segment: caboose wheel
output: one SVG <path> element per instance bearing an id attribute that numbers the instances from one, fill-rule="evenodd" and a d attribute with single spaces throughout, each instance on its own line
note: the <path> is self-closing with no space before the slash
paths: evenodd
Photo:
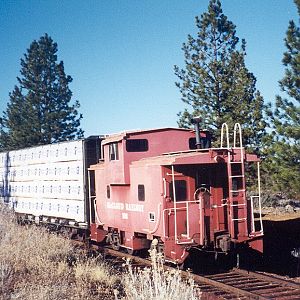
<path id="1" fill-rule="evenodd" d="M 120 245 L 119 244 L 113 243 L 112 246 L 113 250 L 119 251 L 120 249 Z"/>
<path id="2" fill-rule="evenodd" d="M 157 254 L 160 254 L 163 259 L 164 259 L 165 255 L 164 244 L 160 241 L 159 241 L 156 239 L 154 239 L 151 244 L 151 246 L 150 250 L 151 250 L 155 249 Z"/>
<path id="3" fill-rule="evenodd" d="M 161 254 L 162 256 L 163 258 L 165 254 L 164 251 L 164 244 L 163 243 L 159 243 L 157 246 L 157 253 Z"/>
<path id="4" fill-rule="evenodd" d="M 114 233 L 112 236 L 111 244 L 113 249 L 117 251 L 121 250 L 120 249 L 120 240 L 119 235 L 118 233 Z"/>

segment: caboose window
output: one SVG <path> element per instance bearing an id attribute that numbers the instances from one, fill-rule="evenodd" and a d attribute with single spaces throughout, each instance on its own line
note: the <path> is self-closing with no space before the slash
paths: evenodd
<path id="1" fill-rule="evenodd" d="M 138 185 L 138 200 L 141 201 L 145 201 L 145 189 L 144 185 Z"/>
<path id="2" fill-rule="evenodd" d="M 175 180 L 175 185 L 176 201 L 185 201 L 187 197 L 187 184 L 185 180 Z M 173 181 L 171 181 L 169 185 L 170 197 L 172 201 L 174 201 L 173 186 Z"/>
<path id="3" fill-rule="evenodd" d="M 107 198 L 110 199 L 110 187 L 111 186 L 107 185 L 106 194 L 107 192 Z"/>
<path id="4" fill-rule="evenodd" d="M 126 141 L 126 151 L 129 152 L 144 152 L 148 151 L 148 140 L 146 139 L 131 139 Z"/>
<path id="5" fill-rule="evenodd" d="M 211 147 L 211 139 L 209 135 L 206 137 L 200 137 L 200 149 L 206 149 Z M 194 150 L 197 149 L 196 140 L 196 138 L 190 138 L 189 141 L 189 148 L 190 150 Z"/>
<path id="6" fill-rule="evenodd" d="M 192 150 L 197 149 L 196 144 L 196 138 L 189 138 L 189 149 Z"/>
<path id="7" fill-rule="evenodd" d="M 119 143 L 112 143 L 110 144 L 109 145 L 109 154 L 110 160 L 119 160 L 118 144 Z"/>

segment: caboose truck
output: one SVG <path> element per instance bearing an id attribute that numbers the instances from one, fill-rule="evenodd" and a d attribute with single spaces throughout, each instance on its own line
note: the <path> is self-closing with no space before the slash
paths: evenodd
<path id="1" fill-rule="evenodd" d="M 125 248 L 130 253 L 138 250 L 156 247 L 158 251 L 163 253 L 166 260 L 177 263 L 183 263 L 190 249 L 195 247 L 202 250 L 226 253 L 241 245 L 247 244 L 251 248 L 262 252 L 262 243 L 263 231 L 261 217 L 258 227 L 254 222 L 253 201 L 258 201 L 260 207 L 260 191 L 258 186 L 258 196 L 246 200 L 245 171 L 245 163 L 257 162 L 259 171 L 259 160 L 255 154 L 246 154 L 242 144 L 241 128 L 239 124 L 235 124 L 233 147 L 229 145 L 228 125 L 223 124 L 221 132 L 221 148 L 212 148 L 210 132 L 196 130 L 196 136 L 191 130 L 168 128 L 128 132 L 110 136 L 102 142 L 103 158 L 89 169 L 90 184 L 95 187 L 95 193 L 90 187 L 90 207 L 94 208 L 91 212 L 91 240 L 97 242 L 109 242 L 114 249 Z M 199 129 L 199 119 L 195 119 L 196 129 Z"/>

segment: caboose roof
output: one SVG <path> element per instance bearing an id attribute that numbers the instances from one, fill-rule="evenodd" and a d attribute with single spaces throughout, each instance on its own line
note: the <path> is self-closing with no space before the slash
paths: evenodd
<path id="1" fill-rule="evenodd" d="M 132 162 L 132 165 L 166 165 L 164 166 L 171 165 L 195 164 L 214 164 L 218 163 L 214 158 L 218 155 L 222 155 L 226 149 L 218 148 L 211 148 L 209 149 L 199 149 L 179 152 L 167 153 L 159 156 L 147 158 Z M 252 154 L 245 154 L 245 161 L 252 162 L 256 162 L 260 160 L 256 155 Z M 236 150 L 239 151 L 241 150 Z"/>
<path id="2" fill-rule="evenodd" d="M 176 128 L 168 127 L 167 127 L 165 128 L 146 129 L 142 130 L 130 130 L 114 134 L 109 135 L 102 143 L 102 145 L 103 145 L 114 142 L 118 142 L 124 139 L 126 139 L 132 136 L 137 136 L 143 134 L 151 133 L 155 132 L 170 131 L 180 131 L 191 132 L 194 130 L 190 129 Z"/>
<path id="3" fill-rule="evenodd" d="M 137 161 L 132 162 L 132 165 L 172 165 L 183 164 L 188 162 L 191 163 L 191 161 L 195 160 L 194 164 L 195 163 L 204 163 L 205 160 L 207 164 L 208 163 L 212 162 L 211 159 L 211 155 L 209 155 L 208 151 L 190 150 L 190 151 L 175 153 L 167 153 L 163 155 L 147 158 L 141 159 Z"/>

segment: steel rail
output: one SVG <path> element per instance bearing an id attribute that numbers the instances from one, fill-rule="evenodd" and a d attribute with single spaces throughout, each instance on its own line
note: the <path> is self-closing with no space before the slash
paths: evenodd
<path id="1" fill-rule="evenodd" d="M 185 271 L 181 271 L 182 278 L 192 278 L 202 293 L 202 299 L 255 299 L 259 300 L 274 299 L 300 299 L 300 285 L 296 283 L 270 275 L 254 272 L 250 272 L 239 269 L 234 269 L 228 272 L 202 276 Z M 151 261 L 147 259 L 138 256 L 134 256 L 123 252 L 117 251 L 107 247 L 103 247 L 96 245 L 91 245 L 90 248 L 103 254 L 105 260 L 108 256 L 112 264 L 119 265 L 121 273 L 124 271 L 124 260 L 130 259 L 132 267 L 147 267 L 151 266 Z M 164 265 L 164 270 L 174 270 L 175 266 Z"/>

